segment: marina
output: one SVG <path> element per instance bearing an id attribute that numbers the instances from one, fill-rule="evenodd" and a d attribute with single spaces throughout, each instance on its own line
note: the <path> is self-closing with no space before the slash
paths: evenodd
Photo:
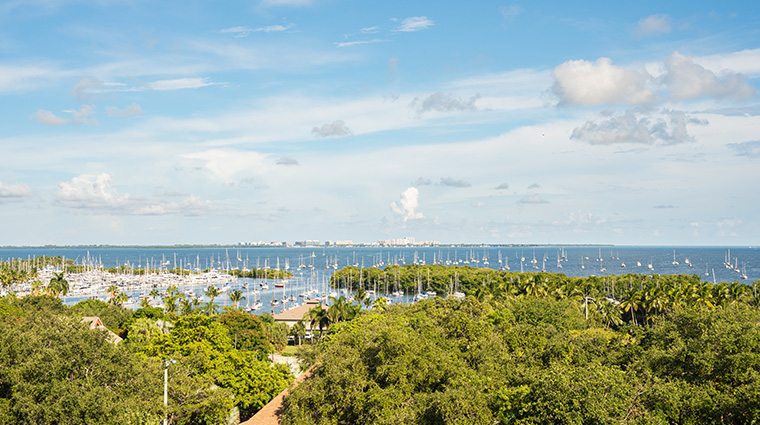
<path id="1" fill-rule="evenodd" d="M 206 290 L 213 285 L 218 292 L 213 301 L 219 307 L 231 306 L 229 291 L 241 291 L 243 298 L 240 305 L 244 310 L 259 314 L 265 312 L 276 314 L 303 303 L 308 299 L 322 299 L 326 302 L 332 297 L 352 295 L 352 288 L 340 284 L 336 287 L 330 285 L 332 274 L 347 267 L 362 269 L 373 267 L 382 269 L 390 265 L 442 265 L 492 269 L 505 271 L 562 273 L 569 276 L 604 276 L 629 274 L 682 274 L 695 275 L 707 282 L 740 282 L 750 284 L 760 278 L 760 249 L 748 247 L 534 246 L 526 247 L 504 246 L 440 247 L 294 247 L 268 248 L 254 247 L 159 248 L 0 248 L 0 261 L 25 260 L 43 256 L 62 257 L 81 267 L 82 273 L 66 273 L 70 291 L 63 299 L 66 304 L 74 304 L 85 299 L 109 300 L 108 288 L 114 286 L 129 297 L 125 307 L 138 308 L 141 297 L 155 306 L 163 307 L 159 295 L 174 285 L 198 306 L 211 300 Z M 382 296 L 394 303 L 415 302 L 423 291 L 405 293 L 395 288 L 372 288 L 367 292 L 370 299 Z M 58 270 L 49 266 L 39 271 L 38 279 L 46 284 Z M 262 272 L 262 277 L 247 278 L 234 276 L 228 273 L 234 270 L 246 272 L 254 269 Z M 33 291 L 28 283 L 14 289 L 21 295 Z M 118 273 L 107 272 L 108 268 L 118 268 Z"/>

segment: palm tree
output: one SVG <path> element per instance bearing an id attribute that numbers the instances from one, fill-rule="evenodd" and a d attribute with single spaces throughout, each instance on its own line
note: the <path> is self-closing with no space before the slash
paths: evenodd
<path id="1" fill-rule="evenodd" d="M 379 311 L 383 311 L 386 309 L 387 305 L 387 300 L 385 297 L 381 296 L 374 300 L 372 307 L 373 310 Z"/>
<path id="2" fill-rule="evenodd" d="M 119 292 L 114 298 L 114 304 L 119 305 L 117 306 L 123 307 L 123 304 L 129 300 L 129 296 L 124 292 Z"/>
<path id="3" fill-rule="evenodd" d="M 621 311 L 619 306 L 611 302 L 605 298 L 601 298 L 595 303 L 596 307 L 596 312 L 601 316 L 605 323 L 607 327 L 613 326 L 617 326 L 623 323 L 621 316 Z"/>
<path id="4" fill-rule="evenodd" d="M 629 288 L 626 292 L 624 296 L 624 300 L 618 306 L 625 312 L 630 312 L 632 321 L 635 325 L 637 324 L 636 317 L 636 313 L 641 307 L 642 299 L 641 292 L 633 288 Z"/>
<path id="5" fill-rule="evenodd" d="M 359 286 L 356 291 L 354 295 L 354 297 L 357 302 L 360 306 L 367 297 L 367 293 L 363 286 Z"/>
<path id="6" fill-rule="evenodd" d="M 140 307 L 145 308 L 149 308 L 150 306 L 150 301 L 148 300 L 149 299 L 144 297 L 140 299 L 139 303 L 138 303 Z"/>
<path id="7" fill-rule="evenodd" d="M 109 297 L 109 303 L 115 304 L 114 300 L 117 295 L 119 291 L 118 287 L 116 285 L 112 285 L 107 288 L 107 293 Z"/>
<path id="8" fill-rule="evenodd" d="M 328 327 L 330 323 L 330 319 L 328 315 L 328 310 L 322 308 L 322 304 L 318 304 L 316 307 L 312 308 L 304 315 L 304 319 L 309 320 L 310 329 L 314 330 L 315 324 L 318 328 L 320 333 L 320 339 L 324 330 Z"/>
<path id="9" fill-rule="evenodd" d="M 64 277 L 64 271 L 59 273 L 54 273 L 49 283 L 48 287 L 48 291 L 53 295 L 57 297 L 61 295 L 65 296 L 68 292 L 69 288 L 69 284 Z"/>
<path id="10" fill-rule="evenodd" d="M 305 336 L 306 332 L 305 324 L 304 324 L 303 320 L 300 320 L 297 322 L 291 327 L 290 332 L 292 336 L 293 336 L 297 339 L 299 347 L 301 345 L 301 341 L 304 336 Z"/>
<path id="11" fill-rule="evenodd" d="M 238 303 L 246 298 L 243 295 L 242 291 L 238 290 L 232 290 L 228 295 L 231 302 L 232 300 L 234 307 L 234 308 L 238 308 Z"/>
<path id="12" fill-rule="evenodd" d="M 220 293 L 218 289 L 215 286 L 211 285 L 204 292 L 206 296 L 210 298 L 210 300 L 207 305 L 207 315 L 211 315 L 218 310 L 214 304 L 214 300 Z"/>

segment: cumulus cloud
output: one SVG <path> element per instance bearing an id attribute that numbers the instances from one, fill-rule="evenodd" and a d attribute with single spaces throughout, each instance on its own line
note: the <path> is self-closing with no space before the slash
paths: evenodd
<path id="1" fill-rule="evenodd" d="M 431 27 L 435 24 L 432 20 L 424 16 L 414 17 L 407 18 L 401 21 L 400 25 L 396 29 L 396 31 L 401 32 L 413 32 L 426 29 Z"/>
<path id="2" fill-rule="evenodd" d="M 529 184 L 528 189 L 537 189 L 541 187 L 541 185 L 537 183 L 534 183 L 530 185 Z"/>
<path id="3" fill-rule="evenodd" d="M 111 185 L 112 176 L 106 172 L 96 175 L 84 174 L 73 178 L 70 182 L 59 182 L 59 189 L 55 196 L 55 200 L 58 205 L 70 208 L 81 209 L 127 215 L 165 215 L 169 214 L 186 215 L 198 215 L 205 211 L 212 209 L 212 204 L 193 195 L 189 196 L 181 201 L 164 202 L 158 199 L 149 199 L 139 196 L 118 193 Z"/>
<path id="4" fill-rule="evenodd" d="M 341 120 L 337 120 L 332 123 L 328 124 L 324 124 L 320 127 L 313 127 L 312 133 L 318 136 L 324 137 L 335 136 L 345 136 L 353 134 L 347 125 Z"/>
<path id="5" fill-rule="evenodd" d="M 743 75 L 727 71 L 718 76 L 713 72 L 693 62 L 691 58 L 676 51 L 668 59 L 665 64 L 666 70 L 663 80 L 670 92 L 671 97 L 677 100 L 684 100 L 703 97 L 742 99 L 750 98 L 755 96 L 755 90 Z"/>
<path id="6" fill-rule="evenodd" d="M 210 172 L 213 177 L 228 184 L 232 184 L 238 182 L 242 178 L 250 177 L 250 173 L 255 172 L 263 172 L 271 167 L 272 160 L 266 156 L 257 152 L 232 149 L 213 149 L 205 151 L 183 154 L 182 158 L 199 161 L 206 170 Z"/>
<path id="7" fill-rule="evenodd" d="M 390 206 L 393 212 L 401 217 L 402 221 L 405 223 L 409 220 L 424 218 L 423 214 L 417 210 L 419 207 L 419 200 L 418 202 L 419 194 L 418 189 L 414 187 L 410 187 L 401 193 L 401 199 L 397 202 L 391 202 Z"/>
<path id="8" fill-rule="evenodd" d="M 726 145 L 726 146 L 735 151 L 737 156 L 744 156 L 752 158 L 760 158 L 760 141 L 748 141 L 746 142 L 734 143 L 730 143 Z"/>
<path id="9" fill-rule="evenodd" d="M 500 190 L 505 190 L 509 189 L 509 184 L 507 183 L 502 183 L 495 187 L 495 189 Z"/>
<path id="10" fill-rule="evenodd" d="M 93 116 L 97 107 L 93 105 L 82 105 L 79 110 L 66 110 L 62 112 L 71 114 L 71 118 L 67 119 L 58 116 L 47 110 L 39 110 L 30 116 L 34 119 L 43 124 L 56 126 L 72 124 L 93 125 L 99 124 Z"/>
<path id="11" fill-rule="evenodd" d="M 75 177 L 69 182 L 65 182 L 59 183 L 59 189 L 55 196 L 58 203 L 64 206 L 75 208 L 110 209 L 124 208 L 130 201 L 130 195 L 119 195 L 116 190 L 111 187 L 111 175 L 107 173 L 102 173 L 98 175 L 90 175 L 86 174 Z"/>
<path id="12" fill-rule="evenodd" d="M 276 162 L 277 165 L 299 165 L 299 163 L 295 158 L 289 157 L 280 157 Z"/>
<path id="13" fill-rule="evenodd" d="M 143 114 L 141 107 L 134 102 L 123 109 L 111 106 L 106 106 L 105 110 L 108 115 L 114 117 L 125 117 L 139 115 Z"/>
<path id="14" fill-rule="evenodd" d="M 518 202 L 522 204 L 544 204 L 549 202 L 545 200 L 538 194 L 534 194 L 532 195 L 528 195 L 524 197 L 520 200 Z"/>
<path id="15" fill-rule="evenodd" d="M 22 183 L 14 184 L 10 184 L 4 183 L 0 180 L 0 202 L 11 200 L 17 200 L 28 196 L 31 192 L 30 188 L 26 185 Z"/>
<path id="16" fill-rule="evenodd" d="M 638 105 L 654 103 L 657 99 L 655 92 L 647 86 L 651 76 L 646 70 L 628 67 L 614 66 L 610 58 L 600 58 L 594 62 L 582 60 L 570 60 L 556 67 L 552 73 L 555 81 L 552 87 L 552 91 L 559 99 L 560 104 L 565 104 L 589 106 L 612 104 L 621 104 Z"/>
<path id="17" fill-rule="evenodd" d="M 656 14 L 640 20 L 639 21 L 635 30 L 636 36 L 640 38 L 649 35 L 661 33 L 669 33 L 671 30 L 671 21 L 669 16 L 664 14 Z"/>
<path id="18" fill-rule="evenodd" d="M 600 122 L 588 121 L 582 126 L 574 129 L 571 135 L 571 139 L 580 140 L 590 144 L 603 145 L 607 144 L 626 143 L 653 144 L 658 143 L 669 145 L 695 141 L 694 137 L 688 134 L 687 124 L 704 125 L 708 122 L 687 116 L 684 112 L 665 110 L 659 112 L 657 116 L 650 112 L 630 109 L 619 115 L 614 115 Z"/>
<path id="19" fill-rule="evenodd" d="M 453 179 L 453 178 L 448 177 L 446 178 L 441 178 L 440 183 L 441 186 L 458 187 L 458 188 L 471 187 L 470 183 L 464 180 Z"/>
<path id="20" fill-rule="evenodd" d="M 467 99 L 457 98 L 451 94 L 445 94 L 441 92 L 437 92 L 421 100 L 415 97 L 409 106 L 415 110 L 418 116 L 431 111 L 442 112 L 465 111 L 478 109 L 475 104 L 480 97 L 479 93 Z"/>

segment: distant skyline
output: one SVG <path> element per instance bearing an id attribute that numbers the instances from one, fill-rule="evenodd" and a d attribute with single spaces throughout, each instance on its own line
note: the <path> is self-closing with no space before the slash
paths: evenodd
<path id="1" fill-rule="evenodd" d="M 346 240 L 369 242 L 407 236 L 441 243 L 755 246 L 760 238 L 760 100 L 760 5 L 744 1 L 641 2 L 611 5 L 607 2 L 351 2 L 338 0 L 178 1 L 108 0 L 13 0 L 0 3 L 0 246 L 113 244 L 117 245 L 231 244 L 246 241 Z"/>

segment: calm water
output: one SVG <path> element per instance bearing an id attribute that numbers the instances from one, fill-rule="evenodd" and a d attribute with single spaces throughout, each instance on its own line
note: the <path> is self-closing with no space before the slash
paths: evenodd
<path id="1" fill-rule="evenodd" d="M 241 279 L 230 289 L 241 289 L 251 303 L 259 298 L 264 304 L 264 311 L 271 311 L 271 298 L 280 299 L 285 295 L 296 297 L 300 303 L 304 298 L 298 295 L 311 287 L 326 292 L 327 284 L 334 269 L 325 266 L 336 264 L 338 269 L 351 265 L 365 268 L 390 264 L 436 263 L 476 267 L 530 272 L 543 270 L 574 276 L 607 275 L 632 273 L 647 274 L 683 274 L 698 275 L 705 281 L 721 281 L 751 283 L 760 278 L 760 249 L 752 247 L 661 247 L 631 246 L 593 247 L 498 247 L 350 248 L 343 247 L 273 248 L 253 247 L 215 248 L 0 248 L 0 259 L 20 258 L 24 259 L 45 255 L 74 259 L 77 264 L 100 263 L 107 268 L 127 264 L 136 268 L 172 268 L 176 266 L 186 269 L 224 268 L 287 268 L 296 276 L 284 288 L 273 288 L 273 282 L 257 296 L 247 292 L 259 287 L 260 279 Z M 727 258 L 743 272 L 737 272 L 723 265 Z M 274 312 L 290 307 L 293 303 L 275 307 Z M 204 287 L 192 287 L 196 294 L 202 295 Z M 76 297 L 68 297 L 67 304 L 79 301 Z M 227 297 L 223 295 L 217 303 L 223 306 Z M 747 274 L 748 279 L 740 279 L 743 273 Z M 404 303 L 405 298 L 394 301 Z M 136 297 L 139 293 L 128 293 Z"/>

